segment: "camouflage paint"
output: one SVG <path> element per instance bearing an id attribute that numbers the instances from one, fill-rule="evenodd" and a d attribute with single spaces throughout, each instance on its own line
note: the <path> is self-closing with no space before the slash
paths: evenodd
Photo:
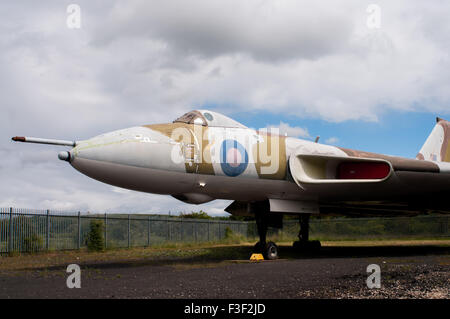
<path id="1" fill-rule="evenodd" d="M 199 141 L 201 141 L 201 145 L 194 146 L 194 148 L 188 151 L 197 151 L 196 153 L 201 156 L 201 160 L 197 163 L 193 162 L 189 163 L 185 162 L 186 173 L 194 173 L 210 175 L 215 175 L 211 159 L 211 153 L 209 150 L 211 146 L 207 137 L 206 139 L 208 127 L 178 122 L 173 123 L 161 124 L 145 125 L 143 126 L 149 129 L 154 130 L 170 138 L 174 138 L 174 142 L 195 145 L 195 138 Z M 193 158 L 194 154 L 192 154 L 192 160 Z M 191 134 L 195 134 L 195 137 Z"/>
<path id="2" fill-rule="evenodd" d="M 208 127 L 199 125 L 189 124 L 178 122 L 173 123 L 145 125 L 144 127 L 158 132 L 170 138 L 173 138 L 174 142 L 186 144 L 194 144 L 195 142 L 192 132 L 200 143 L 199 143 L 197 152 L 202 155 L 201 160 L 197 163 L 185 163 L 186 173 L 193 173 L 211 175 L 215 175 L 212 159 L 211 148 L 214 142 L 209 140 L 208 135 Z M 255 162 L 254 164 L 259 178 L 266 179 L 273 179 L 284 180 L 286 177 L 287 167 L 286 144 L 285 137 L 258 131 L 256 133 L 260 138 L 261 142 L 255 144 L 251 146 L 251 150 L 246 150 L 252 152 Z M 275 167 L 274 171 L 269 173 L 264 173 L 264 169 L 271 165 Z M 268 150 L 267 155 L 268 158 L 262 158 L 261 153 L 261 148 Z M 272 146 L 277 145 L 274 152 L 272 155 Z"/>
<path id="3" fill-rule="evenodd" d="M 444 130 L 444 138 L 441 150 L 441 160 L 444 162 L 450 162 L 450 146 L 449 148 L 450 140 L 450 122 L 447 121 L 439 118 L 436 120 L 438 121 L 438 125 L 442 126 Z"/>
<path id="4" fill-rule="evenodd" d="M 418 160 L 410 159 L 399 157 L 380 154 L 368 152 L 349 149 L 343 148 L 338 148 L 345 152 L 349 156 L 364 158 L 383 159 L 391 163 L 394 171 L 407 171 L 424 172 L 439 173 L 439 166 L 434 163 L 430 161 Z"/>
<path id="5" fill-rule="evenodd" d="M 197 156 L 201 154 L 201 159 L 197 162 L 185 163 L 185 169 L 187 173 L 193 173 L 209 175 L 218 175 L 214 170 L 212 162 L 211 148 L 215 142 L 208 139 L 208 126 L 189 124 L 178 122 L 172 123 L 147 125 L 143 126 L 161 133 L 178 143 L 198 145 L 198 149 L 191 148 L 190 151 L 197 152 Z M 287 174 L 288 156 L 286 150 L 286 137 L 269 133 L 262 131 L 255 132 L 259 137 L 260 142 L 250 145 L 251 149 L 246 151 L 252 153 L 254 161 L 253 163 L 257 173 L 257 178 L 279 180 L 286 180 Z M 408 171 L 438 173 L 440 171 L 439 166 L 431 161 L 417 160 L 368 152 L 336 147 L 349 156 L 361 158 L 383 159 L 391 163 L 394 171 Z M 442 156 L 446 161 L 450 161 L 450 148 L 448 148 L 448 137 L 444 146 L 442 146 Z M 443 125 L 446 131 L 446 138 L 450 133 L 448 122 L 442 120 L 438 123 Z M 276 168 L 267 174 L 267 169 L 271 165 Z M 195 154 L 190 154 L 192 160 Z M 194 142 L 194 135 L 198 143 Z M 185 153 L 189 159 L 189 152 Z M 418 154 L 420 160 L 422 154 Z M 185 132 L 180 134 L 176 132 Z"/>
<path id="6" fill-rule="evenodd" d="M 252 152 L 255 159 L 255 166 L 259 178 L 268 179 L 275 179 L 282 180 L 286 178 L 287 167 L 286 144 L 286 139 L 284 136 L 274 135 L 269 133 L 257 131 L 257 134 L 262 137 L 262 141 L 253 146 Z M 264 168 L 271 169 L 267 166 L 275 166 L 276 168 L 274 172 L 267 173 L 267 169 L 264 172 Z M 261 158 L 261 155 L 265 155 L 269 158 Z M 279 145 L 273 150 L 274 144 Z M 263 150 L 268 150 L 268 152 L 264 152 Z"/>
<path id="7" fill-rule="evenodd" d="M 173 138 L 174 142 L 188 144 L 194 144 L 195 142 L 192 133 L 194 133 L 197 141 L 201 142 L 198 149 L 198 153 L 203 155 L 198 163 L 185 163 L 186 173 L 193 173 L 211 175 L 215 175 L 214 169 L 212 163 L 211 148 L 213 144 L 208 138 L 208 127 L 199 125 L 174 122 L 175 123 L 143 125 L 147 128 L 158 132 L 170 138 Z M 274 135 L 264 132 L 256 132 L 261 138 L 261 142 L 254 144 L 251 150 L 255 160 L 254 164 L 259 178 L 266 179 L 277 179 L 281 180 L 286 178 L 287 163 L 286 152 L 286 142 L 284 136 Z M 272 164 L 275 168 L 273 173 L 264 173 L 264 167 L 267 167 Z M 268 158 L 261 158 L 261 148 L 268 150 Z M 272 154 L 272 146 L 277 143 L 276 153 Z"/>

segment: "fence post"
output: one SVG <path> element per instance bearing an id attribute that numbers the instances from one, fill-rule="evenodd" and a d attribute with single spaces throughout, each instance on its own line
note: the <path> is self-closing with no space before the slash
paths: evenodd
<path id="1" fill-rule="evenodd" d="M 167 217 L 167 241 L 170 241 L 171 237 L 170 230 L 170 226 L 169 217 Z"/>
<path id="2" fill-rule="evenodd" d="M 197 221 L 195 222 L 194 223 L 194 228 L 193 226 L 194 230 L 194 241 L 197 242 L 197 225 L 198 221 Z"/>
<path id="3" fill-rule="evenodd" d="M 182 243 L 183 241 L 183 236 L 184 238 L 183 233 L 183 229 L 184 231 L 183 224 L 183 219 L 181 216 L 180 221 L 180 238 Z"/>
<path id="4" fill-rule="evenodd" d="M 12 242 L 13 234 L 13 229 L 12 224 L 13 220 L 12 216 L 13 212 L 13 208 L 11 206 L 10 208 L 9 224 L 8 237 L 8 241 L 7 246 L 8 254 L 12 252 L 13 250 L 13 240 Z"/>
<path id="5" fill-rule="evenodd" d="M 104 218 L 104 244 L 105 250 L 107 247 L 107 214 L 105 211 Z"/>
<path id="6" fill-rule="evenodd" d="M 79 210 L 78 215 L 78 231 L 77 246 L 79 250 L 81 247 L 81 216 L 80 216 L 81 214 Z"/>
<path id="7" fill-rule="evenodd" d="M 130 214 L 128 214 L 128 248 L 130 248 Z"/>
<path id="8" fill-rule="evenodd" d="M 47 210 L 46 213 L 47 216 L 46 217 L 47 222 L 46 231 L 46 249 L 49 250 L 49 243 L 50 227 L 49 210 Z"/>
<path id="9" fill-rule="evenodd" d="M 150 216 L 148 216 L 148 241 L 147 246 L 150 246 Z"/>

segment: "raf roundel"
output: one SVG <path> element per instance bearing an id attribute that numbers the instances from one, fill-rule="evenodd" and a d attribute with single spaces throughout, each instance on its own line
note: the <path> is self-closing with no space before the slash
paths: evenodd
<path id="1" fill-rule="evenodd" d="M 238 176 L 244 172 L 248 165 L 248 155 L 246 150 L 240 143 L 235 140 L 224 140 L 221 147 L 221 167 L 225 175 L 232 177 Z"/>

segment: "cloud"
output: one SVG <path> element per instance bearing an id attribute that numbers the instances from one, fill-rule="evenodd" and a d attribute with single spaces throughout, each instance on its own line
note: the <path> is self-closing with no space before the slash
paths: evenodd
<path id="1" fill-rule="evenodd" d="M 103 45 L 131 37 L 140 37 L 163 43 L 181 55 L 196 55 L 206 58 L 212 58 L 229 54 L 246 54 L 264 61 L 278 61 L 300 58 L 316 58 L 339 50 L 345 43 L 352 29 L 351 21 L 347 19 L 343 8 L 322 3 L 309 3 L 306 11 L 303 2 L 290 0 L 284 1 L 270 1 L 250 0 L 245 2 L 234 0 L 225 2 L 217 0 L 206 1 L 196 0 L 190 1 L 188 5 L 181 5 L 180 1 L 169 0 L 163 3 L 156 1 L 133 1 L 127 4 L 119 3 L 110 11 L 106 19 L 94 34 L 93 44 Z"/>
<path id="2" fill-rule="evenodd" d="M 278 126 L 272 125 L 268 126 L 268 129 L 274 128 L 279 130 L 279 134 L 282 135 L 286 135 L 292 137 L 310 138 L 309 131 L 305 128 L 300 127 L 296 126 L 291 126 L 287 123 L 280 121 L 280 123 Z"/>
<path id="3" fill-rule="evenodd" d="M 331 137 L 327 139 L 326 138 L 325 143 L 328 144 L 333 145 L 338 143 L 339 142 L 339 138 L 335 137 Z"/>

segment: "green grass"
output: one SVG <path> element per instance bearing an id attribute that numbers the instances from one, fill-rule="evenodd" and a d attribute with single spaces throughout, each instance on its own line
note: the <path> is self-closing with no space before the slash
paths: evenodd
<path id="1" fill-rule="evenodd" d="M 102 252 L 90 252 L 86 249 L 67 251 L 54 251 L 25 254 L 15 254 L 11 257 L 2 257 L 0 264 L 0 273 L 7 273 L 37 270 L 42 271 L 48 268 L 58 267 L 63 268 L 72 263 L 76 263 L 83 267 L 94 268 L 101 265 L 112 263 L 121 263 L 129 265 L 163 265 L 179 267 L 202 267 L 235 261 L 248 261 L 253 249 L 254 241 L 236 244 L 212 243 L 169 243 L 165 245 L 139 248 L 121 249 L 109 249 Z M 360 247 L 374 247 L 382 251 L 384 247 L 396 246 L 401 247 L 407 246 L 418 247 L 423 246 L 450 247 L 450 240 L 426 240 L 389 240 L 367 241 L 363 240 L 353 241 L 323 241 L 321 245 L 333 253 L 333 249 L 349 248 L 353 249 L 351 253 L 361 251 Z M 292 242 L 278 242 L 281 258 L 288 259 L 303 258 L 308 255 L 299 255 L 291 247 Z M 327 256 L 325 251 L 322 255 Z"/>

